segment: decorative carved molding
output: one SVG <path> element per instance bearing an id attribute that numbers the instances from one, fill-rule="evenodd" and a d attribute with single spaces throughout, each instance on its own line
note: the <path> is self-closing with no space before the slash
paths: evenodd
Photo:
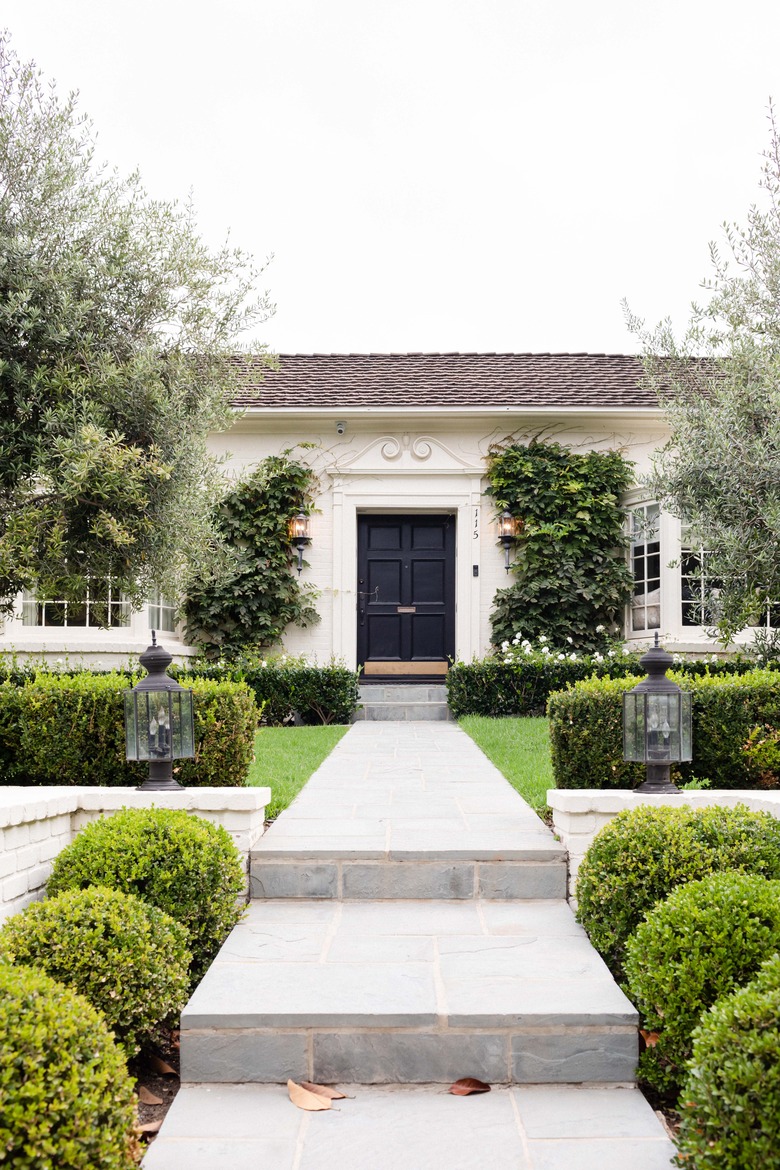
<path id="1" fill-rule="evenodd" d="M 346 452 L 335 460 L 329 472 L 336 475 L 376 472 L 426 470 L 441 472 L 460 472 L 484 474 L 484 465 L 478 455 L 470 459 L 462 458 L 440 440 L 430 435 L 414 435 L 406 432 L 399 435 L 385 435 L 374 439 L 354 455 Z"/>

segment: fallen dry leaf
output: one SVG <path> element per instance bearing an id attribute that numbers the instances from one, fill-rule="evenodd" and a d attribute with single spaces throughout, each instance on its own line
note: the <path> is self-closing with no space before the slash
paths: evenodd
<path id="1" fill-rule="evenodd" d="M 176 1070 L 167 1062 L 156 1054 L 151 1054 L 149 1058 L 149 1063 L 159 1074 L 164 1075 L 178 1076 Z"/>
<path id="2" fill-rule="evenodd" d="M 650 1032 L 640 1029 L 640 1034 L 644 1041 L 645 1045 L 649 1048 L 655 1047 L 660 1039 L 660 1034 L 656 1032 Z"/>
<path id="3" fill-rule="evenodd" d="M 319 1096 L 332 1100 L 348 1099 L 346 1095 L 334 1088 L 304 1081 L 300 1083 L 301 1087 Z"/>
<path id="4" fill-rule="evenodd" d="M 143 1085 L 139 1086 L 138 1095 L 140 1102 L 147 1105 L 158 1105 L 163 1103 L 163 1098 L 156 1095 Z"/>
<path id="5" fill-rule="evenodd" d="M 293 1104 L 302 1109 L 309 1111 L 329 1110 L 331 1106 L 331 1098 L 321 1096 L 289 1079 L 287 1083 L 289 1097 Z"/>
<path id="6" fill-rule="evenodd" d="M 142 1134 L 152 1134 L 158 1132 L 162 1124 L 162 1119 L 158 1119 L 138 1126 L 138 1132 Z"/>
<path id="7" fill-rule="evenodd" d="M 483 1093 L 491 1091 L 491 1086 L 475 1078 L 462 1078 L 451 1085 L 448 1091 L 450 1094 L 463 1096 Z"/>

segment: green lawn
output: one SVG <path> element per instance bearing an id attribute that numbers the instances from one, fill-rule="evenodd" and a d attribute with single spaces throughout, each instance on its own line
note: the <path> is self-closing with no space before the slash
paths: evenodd
<path id="1" fill-rule="evenodd" d="M 258 731 L 255 743 L 255 761 L 249 772 L 246 784 L 254 786 L 268 785 L 272 791 L 271 801 L 266 810 L 267 819 L 273 819 L 286 809 L 313 773 L 349 728 L 342 725 L 303 727 L 266 727 Z"/>
<path id="2" fill-rule="evenodd" d="M 541 813 L 546 806 L 546 791 L 554 786 L 551 766 L 548 723 L 546 718 L 515 717 L 503 718 L 492 718 L 477 716 L 468 716 L 459 720 L 459 724 L 471 737 L 530 806 Z"/>

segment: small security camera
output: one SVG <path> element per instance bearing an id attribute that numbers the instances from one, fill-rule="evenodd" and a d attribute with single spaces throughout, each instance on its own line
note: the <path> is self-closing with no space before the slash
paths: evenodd
<path id="1" fill-rule="evenodd" d="M 336 431 L 338 435 L 342 435 L 346 432 L 347 426 L 346 422 L 342 420 L 336 422 Z"/>

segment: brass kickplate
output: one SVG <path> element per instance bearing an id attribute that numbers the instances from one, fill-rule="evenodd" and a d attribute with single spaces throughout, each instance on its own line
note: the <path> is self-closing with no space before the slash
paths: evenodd
<path id="1" fill-rule="evenodd" d="M 373 661 L 365 663 L 363 670 L 364 675 L 446 675 L 448 668 L 448 662 L 402 662 L 394 660 L 392 661 Z"/>

